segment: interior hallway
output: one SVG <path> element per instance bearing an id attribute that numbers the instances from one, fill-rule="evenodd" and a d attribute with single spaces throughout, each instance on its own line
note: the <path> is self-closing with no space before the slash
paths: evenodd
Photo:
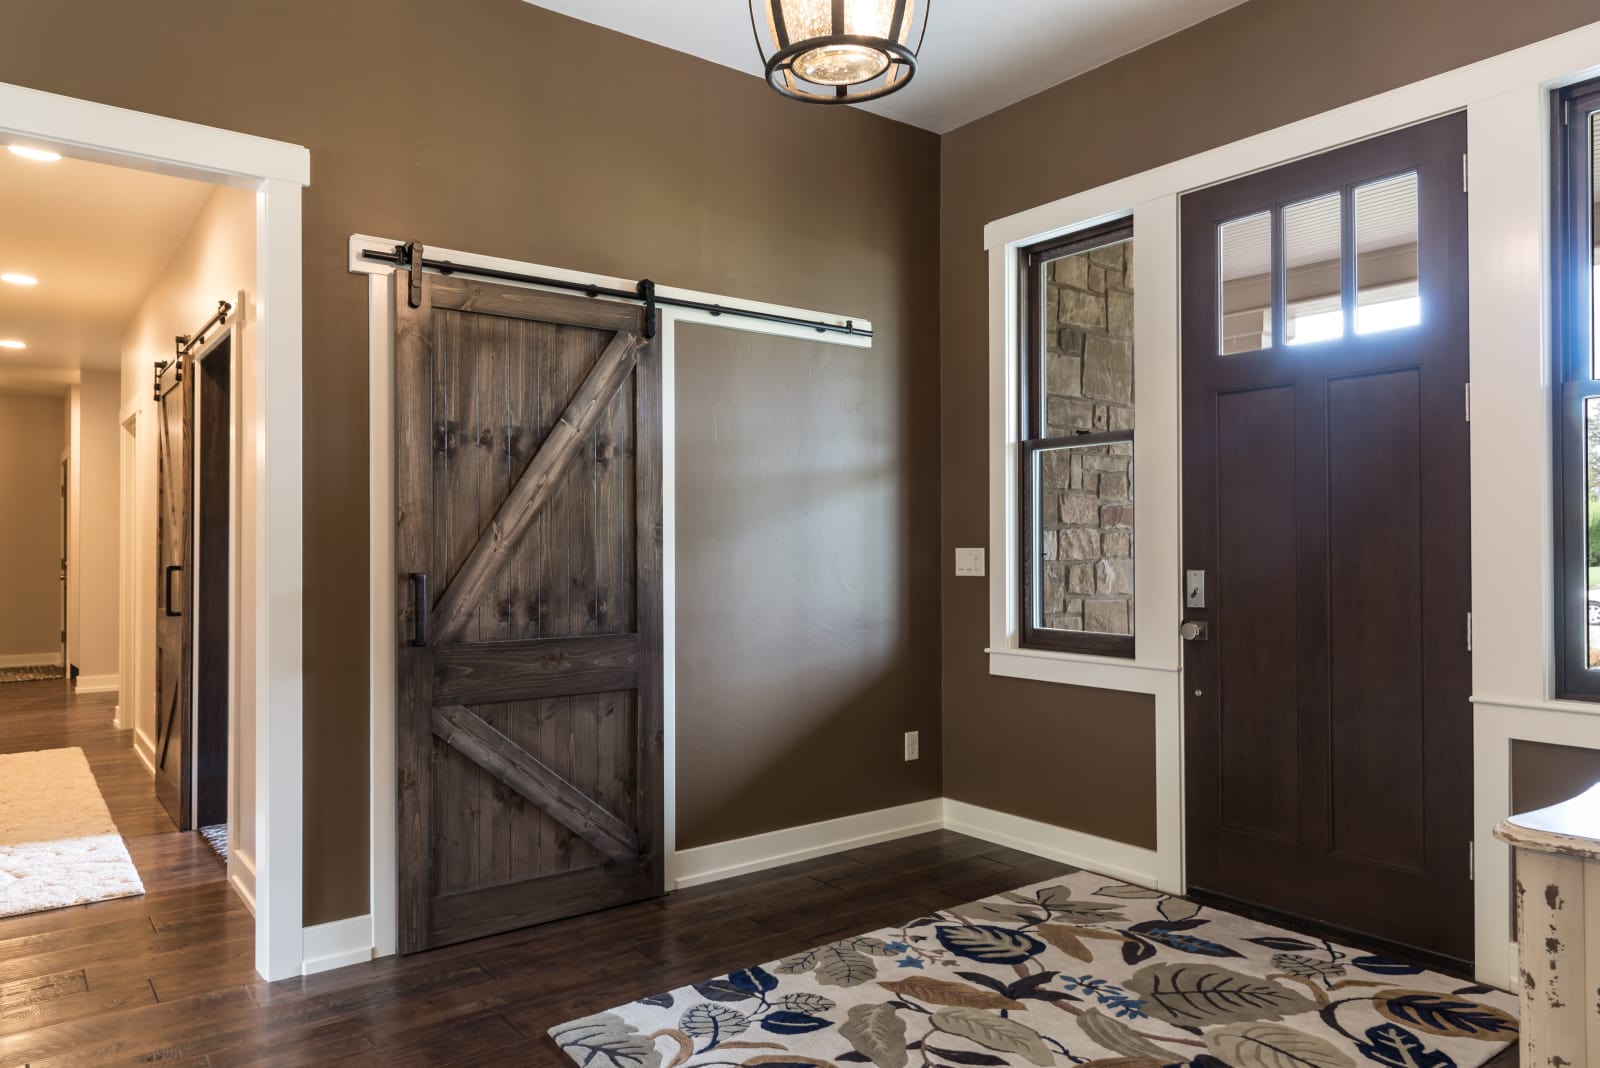
<path id="1" fill-rule="evenodd" d="M 81 747 L 146 889 L 146 895 L 0 919 L 0 1064 L 49 1063 L 18 1052 L 17 1044 L 60 1050 L 98 1038 L 120 1036 L 155 1042 L 158 1030 L 140 1032 L 138 1011 L 253 981 L 253 918 L 227 883 L 224 865 L 199 834 L 179 834 L 156 799 L 151 777 L 134 752 L 132 732 L 111 726 L 117 694 L 77 696 L 63 680 L 0 685 L 0 753 Z"/>

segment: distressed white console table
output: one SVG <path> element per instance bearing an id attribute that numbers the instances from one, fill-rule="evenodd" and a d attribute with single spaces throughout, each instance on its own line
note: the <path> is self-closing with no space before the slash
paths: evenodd
<path id="1" fill-rule="evenodd" d="M 1501 821 L 1494 834 L 1515 849 L 1522 1065 L 1526 1068 L 1588 1065 L 1600 1068 L 1600 783 L 1569 801 Z"/>

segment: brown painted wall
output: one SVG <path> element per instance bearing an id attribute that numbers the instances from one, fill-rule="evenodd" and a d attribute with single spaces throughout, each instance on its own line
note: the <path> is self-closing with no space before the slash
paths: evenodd
<path id="1" fill-rule="evenodd" d="M 930 446 L 921 427 L 937 405 L 937 383 L 909 352 L 849 349 L 712 327 L 680 327 L 677 340 L 678 844 L 685 848 L 940 795 L 939 682 L 928 652 L 938 641 L 937 545 L 921 535 L 921 521 L 937 500 L 937 470 L 919 460 Z M 920 760 L 903 761 L 903 732 L 920 731 Z"/>
<path id="2" fill-rule="evenodd" d="M 49 653 L 48 662 L 60 662 L 62 595 L 60 576 L 62 537 L 60 526 L 61 454 L 67 446 L 63 397 L 0 392 L 0 499 L 6 503 L 0 514 L 0 593 L 0 658 Z"/>
<path id="3" fill-rule="evenodd" d="M 1600 749 L 1590 749 L 1518 740 L 1512 743 L 1511 789 L 1513 813 L 1524 813 L 1566 801 L 1600 782 Z"/>
<path id="4" fill-rule="evenodd" d="M 772 95 L 758 80 L 510 0 L 286 0 L 249 4 L 180 0 L 132 5 L 112 0 L 10 0 L 0 16 L 0 79 L 41 89 L 298 143 L 311 149 L 313 184 L 305 196 L 305 698 L 306 923 L 362 914 L 367 908 L 366 282 L 346 271 L 346 240 L 353 231 L 421 238 L 426 243 L 869 317 L 880 330 L 876 355 L 895 371 L 878 403 L 900 410 L 907 452 L 931 467 L 936 451 L 936 380 L 911 381 L 911 359 L 937 348 L 937 138 L 855 111 L 800 107 Z M 937 487 L 921 475 L 909 479 L 895 517 L 909 536 L 933 542 Z M 933 588 L 924 554 L 903 550 L 896 560 L 908 582 Z M 802 166 L 806 149 L 847 166 Z M 838 797 L 817 802 L 830 815 L 853 804 Z M 852 412 L 818 413 L 820 432 Z M 898 751 L 874 774 L 898 775 Z M 897 640 L 927 623 L 902 621 Z"/>
<path id="5" fill-rule="evenodd" d="M 1253 0 L 1200 25 L 951 133 L 943 139 L 941 195 L 942 557 L 957 547 L 987 544 L 987 408 L 977 401 L 987 394 L 987 288 L 981 228 L 989 221 L 1384 91 L 1584 24 L 1596 18 L 1595 0 L 1541 0 L 1509 11 L 1500 0 Z M 1148 847 L 1155 845 L 1152 710 L 1149 699 L 996 679 L 986 675 L 987 595 L 983 581 L 957 579 L 944 575 L 943 649 L 947 795 Z"/>

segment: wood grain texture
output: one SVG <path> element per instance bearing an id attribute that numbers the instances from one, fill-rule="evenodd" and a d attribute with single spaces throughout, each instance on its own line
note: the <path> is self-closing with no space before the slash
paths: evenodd
<path id="1" fill-rule="evenodd" d="M 476 704 L 636 688 L 640 641 L 636 634 L 625 633 L 576 638 L 497 643 L 490 651 L 471 645 L 440 648 L 435 657 L 434 697 L 437 702 Z"/>
<path id="2" fill-rule="evenodd" d="M 434 708 L 434 734 L 489 773 L 613 859 L 628 858 L 637 852 L 640 844 L 630 827 L 599 805 L 542 762 L 488 724 L 468 707 L 453 705 Z"/>
<path id="3" fill-rule="evenodd" d="M 398 804 L 397 851 L 401 857 L 429 856 L 432 849 L 432 726 L 407 711 L 428 702 L 433 670 L 431 649 L 414 647 L 410 641 L 416 627 L 409 575 L 437 572 L 434 534 L 432 456 L 434 396 L 431 386 L 433 355 L 428 288 L 424 287 L 422 307 L 410 308 L 404 280 L 396 276 L 394 297 L 395 321 L 395 396 L 423 398 L 415 403 L 396 406 L 396 558 L 397 604 L 401 606 L 395 634 L 398 667 L 396 731 Z M 422 949 L 428 942 L 430 889 L 428 865 L 400 864 L 398 868 L 398 911 L 397 942 L 402 953 Z"/>
<path id="4" fill-rule="evenodd" d="M 615 391 L 633 369 L 639 342 L 637 335 L 619 334 L 607 349 L 496 514 L 487 531 L 480 532 L 471 551 L 436 605 L 440 641 L 448 642 L 460 637 L 467 628 L 471 607 L 477 603 L 514 546 L 519 542 L 556 488 L 569 463 L 579 454 Z M 451 485 L 468 485 L 469 478 L 452 479 Z M 456 360 L 456 366 L 469 362 Z"/>
<path id="5" fill-rule="evenodd" d="M 579 298 L 564 294 L 464 277 L 429 274 L 426 283 L 432 291 L 432 305 L 437 308 L 468 312 L 478 316 L 542 322 L 556 322 L 614 332 L 640 332 L 642 311 L 639 307 L 614 301 Z"/>
<path id="6" fill-rule="evenodd" d="M 400 571 L 442 576 L 447 589 L 432 604 L 429 644 L 414 648 L 415 622 L 400 618 L 400 759 L 404 914 L 399 945 L 407 953 L 582 911 L 627 903 L 662 892 L 659 677 L 660 487 L 659 350 L 634 333 L 596 328 L 596 304 L 578 296 L 494 304 L 492 286 L 446 287 L 427 275 L 420 308 L 396 294 Z"/>
<path id="7" fill-rule="evenodd" d="M 193 605 L 191 581 L 194 571 L 192 468 L 194 369 L 191 360 L 180 382 L 176 367 L 169 367 L 158 380 L 157 457 L 157 604 L 146 607 L 156 615 L 156 725 L 155 754 L 158 797 L 181 830 L 192 826 L 192 649 Z"/>

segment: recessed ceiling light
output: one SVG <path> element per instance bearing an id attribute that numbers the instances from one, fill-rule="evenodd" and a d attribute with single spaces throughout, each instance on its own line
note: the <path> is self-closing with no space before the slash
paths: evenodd
<path id="1" fill-rule="evenodd" d="M 26 274 L 9 272 L 0 274 L 0 282 L 13 285 L 24 286 L 32 286 L 38 284 L 38 280 L 34 277 Z"/>
<path id="2" fill-rule="evenodd" d="M 25 159 L 41 162 L 52 162 L 59 161 L 62 157 L 56 152 L 23 145 L 11 145 L 7 147 L 11 153 Z"/>
<path id="3" fill-rule="evenodd" d="M 0 339 L 0 348 L 16 350 L 26 349 L 26 345 L 23 341 L 12 339 Z"/>

